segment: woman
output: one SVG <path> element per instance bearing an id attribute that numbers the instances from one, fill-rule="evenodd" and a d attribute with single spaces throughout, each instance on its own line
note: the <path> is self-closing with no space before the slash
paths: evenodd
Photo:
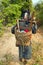
<path id="1" fill-rule="evenodd" d="M 32 54 L 31 41 L 30 42 L 29 41 L 30 45 L 25 45 L 23 49 L 23 45 L 19 45 L 19 60 L 24 62 L 24 63 L 28 61 L 26 60 L 29 60 L 31 58 Z M 20 25 L 23 27 L 19 30 L 25 30 L 22 28 L 27 26 L 27 28 L 30 24 L 29 19 L 30 13 L 28 13 L 27 9 L 24 13 L 23 20 L 25 21 L 22 21 Z M 26 33 L 28 31 L 29 32 L 28 28 L 27 30 L 26 28 L 25 31 Z M 28 14 L 29 14 L 29 15 L 28 16 Z M 24 51 L 23 52 L 23 50 L 24 50 Z"/>
<path id="2" fill-rule="evenodd" d="M 32 47 L 31 47 L 31 39 L 29 43 L 30 43 L 30 45 L 26 45 L 23 47 L 23 45 L 20 45 L 18 47 L 19 48 L 19 59 L 21 62 L 27 63 L 27 60 L 31 59 L 31 56 L 32 56 Z M 29 32 L 29 30 L 31 26 L 30 25 L 31 24 L 30 21 L 29 21 L 30 19 L 29 18 L 30 18 L 30 13 L 29 14 L 27 10 L 23 13 L 24 15 L 23 15 L 23 19 L 22 20 L 19 20 L 19 27 L 20 27 L 20 31 L 22 31 L 22 32 L 25 31 L 26 33 Z M 18 26 L 17 25 L 15 26 L 16 27 L 18 28 Z M 17 22 L 18 22 L 18 19 Z M 30 27 L 29 26 L 30 26 Z"/>
<path id="3" fill-rule="evenodd" d="M 23 49 L 23 45 L 19 45 L 19 60 L 24 62 L 26 65 L 27 61 L 27 60 L 31 59 L 32 53 L 31 41 L 30 39 L 30 43 L 29 41 L 30 45 L 25 45 Z M 22 18 L 25 20 L 21 21 L 21 24 L 20 24 L 22 28 L 21 27 L 20 31 L 23 30 L 24 31 L 23 27 L 26 27 L 25 32 L 29 32 L 30 28 L 32 32 L 33 29 L 32 28 L 31 29 L 30 23 L 31 25 L 30 18 L 30 13 L 28 13 L 27 9 L 24 13 L 24 17 Z M 35 22 L 33 22 L 34 24 L 33 23 L 32 27 L 34 28 L 35 26 L 34 27 L 33 26 L 35 23 Z M 33 31 L 32 33 L 34 34 L 35 32 Z M 35 30 L 36 31 L 36 29 L 33 30 Z M 27 27 L 28 27 L 28 28 L 27 29 Z"/>

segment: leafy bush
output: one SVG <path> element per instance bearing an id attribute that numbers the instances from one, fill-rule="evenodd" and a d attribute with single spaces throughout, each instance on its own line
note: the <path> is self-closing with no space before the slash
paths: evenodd
<path id="1" fill-rule="evenodd" d="M 43 0 L 42 2 L 37 4 L 35 7 L 36 11 L 36 16 L 38 20 L 39 18 L 39 22 L 41 23 L 42 26 L 43 24 Z"/>
<path id="2" fill-rule="evenodd" d="M 0 60 L 0 65 L 4 65 L 5 64 L 1 61 Z"/>
<path id="3" fill-rule="evenodd" d="M 35 65 L 40 65 L 38 63 L 34 63 L 36 64 L 32 64 Z"/>

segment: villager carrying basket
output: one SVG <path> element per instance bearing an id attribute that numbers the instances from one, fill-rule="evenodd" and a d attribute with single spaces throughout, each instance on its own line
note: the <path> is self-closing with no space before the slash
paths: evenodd
<path id="1" fill-rule="evenodd" d="M 32 37 L 31 31 L 26 33 L 18 31 L 15 27 L 15 35 L 17 42 L 16 44 L 17 46 L 22 45 L 27 45 L 25 46 L 30 45 L 31 35 Z"/>

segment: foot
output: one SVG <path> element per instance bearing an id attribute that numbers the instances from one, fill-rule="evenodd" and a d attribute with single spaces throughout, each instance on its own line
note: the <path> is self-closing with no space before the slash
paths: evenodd
<path id="1" fill-rule="evenodd" d="M 28 64 L 27 63 L 27 60 L 25 58 L 24 63 L 24 65 Z"/>
<path id="2" fill-rule="evenodd" d="M 22 61 L 22 59 L 18 59 L 20 60 L 21 63 Z"/>
<path id="3" fill-rule="evenodd" d="M 24 60 L 26 59 L 22 58 L 22 62 L 24 62 Z"/>

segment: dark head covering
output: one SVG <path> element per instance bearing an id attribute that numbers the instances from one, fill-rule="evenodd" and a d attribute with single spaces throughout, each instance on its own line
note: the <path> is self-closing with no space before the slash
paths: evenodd
<path id="1" fill-rule="evenodd" d="M 28 10 L 22 10 L 22 12 L 21 17 L 24 18 L 24 15 L 27 11 L 29 17 L 30 15 L 30 11 Z"/>

